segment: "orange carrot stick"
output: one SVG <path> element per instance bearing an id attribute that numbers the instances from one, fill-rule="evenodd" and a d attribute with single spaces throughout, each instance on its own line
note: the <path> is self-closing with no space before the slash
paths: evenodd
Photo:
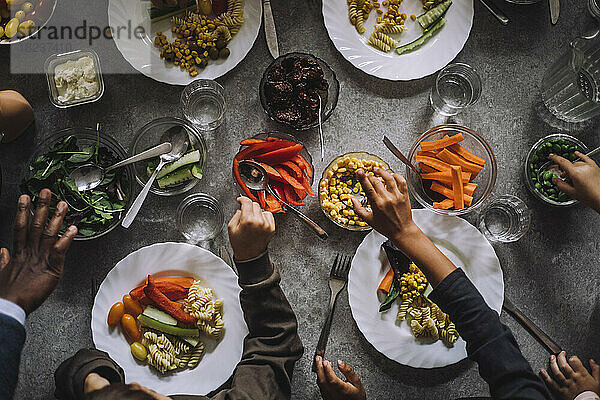
<path id="1" fill-rule="evenodd" d="M 462 157 L 468 161 L 482 166 L 485 165 L 485 159 L 482 158 L 472 153 L 460 145 L 458 144 L 453 144 L 455 145 L 448 146 L 448 149 L 458 155 Z"/>
<path id="2" fill-rule="evenodd" d="M 394 276 L 394 273 L 392 268 L 390 268 L 384 277 L 380 284 L 377 290 L 386 294 L 388 293 L 392 285 Z"/>
<path id="3" fill-rule="evenodd" d="M 450 171 L 443 171 L 437 172 L 421 174 L 421 179 L 433 180 L 437 180 L 444 183 L 452 184 L 452 179 Z M 467 172 L 462 172 L 462 180 L 464 184 L 469 183 L 471 177 L 471 173 Z"/>
<path id="4" fill-rule="evenodd" d="M 435 158 L 436 152 L 432 151 L 419 151 L 418 150 L 417 155 L 422 156 L 432 157 Z"/>
<path id="5" fill-rule="evenodd" d="M 454 196 L 453 201 L 454 199 L 455 209 L 464 209 L 465 204 L 464 203 L 464 191 L 462 179 L 462 170 L 460 166 L 455 166 L 453 165 L 451 170 L 452 178 L 452 188 Z"/>
<path id="6" fill-rule="evenodd" d="M 454 199 L 454 195 L 453 190 L 443 185 L 436 181 L 433 181 L 431 186 L 431 190 L 441 194 L 449 199 Z M 472 203 L 473 199 L 474 198 L 470 196 L 465 194 L 463 196 L 464 204 L 469 207 Z"/>
<path id="7" fill-rule="evenodd" d="M 445 199 L 440 202 L 434 202 L 433 204 L 433 208 L 436 209 L 449 209 L 453 207 L 454 207 L 454 201 L 451 199 Z"/>
<path id="8" fill-rule="evenodd" d="M 439 171 L 448 171 L 451 169 L 451 165 L 447 163 L 440 159 L 424 156 L 415 156 L 415 160 L 420 163 L 425 164 Z"/>
<path id="9" fill-rule="evenodd" d="M 423 163 L 419 163 L 419 166 L 422 172 L 425 173 L 429 173 L 440 172 L 434 168 L 430 167 L 430 166 Z"/>
<path id="10" fill-rule="evenodd" d="M 443 138 L 438 140 L 426 141 L 421 142 L 420 145 L 422 151 L 431 151 L 436 150 L 443 149 L 451 145 L 458 143 L 464 139 L 464 138 L 461 132 L 453 136 Z"/>
<path id="11" fill-rule="evenodd" d="M 473 173 L 473 177 L 481 171 L 483 167 L 474 163 L 467 161 L 461 157 L 446 149 L 441 150 L 436 156 L 439 160 L 451 165 L 460 166 L 464 171 Z"/>

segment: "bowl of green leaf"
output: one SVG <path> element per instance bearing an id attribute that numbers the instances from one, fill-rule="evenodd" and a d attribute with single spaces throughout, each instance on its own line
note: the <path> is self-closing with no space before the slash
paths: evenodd
<path id="1" fill-rule="evenodd" d="M 59 200 L 65 201 L 69 207 L 61 232 L 68 226 L 72 224 L 77 226 L 79 231 L 74 240 L 91 240 L 106 234 L 118 226 L 131 202 L 133 187 L 133 170 L 131 166 L 126 166 L 106 174 L 105 178 L 99 186 L 91 190 L 79 192 L 73 179 L 68 176 L 77 167 L 92 163 L 105 168 L 127 157 L 127 152 L 115 139 L 92 128 L 67 128 L 56 133 L 45 139 L 36 149 L 29 163 L 29 171 L 21 186 L 22 191 L 30 196 L 34 202 L 38 199 L 40 189 L 47 188 L 52 191 L 51 216 Z"/>

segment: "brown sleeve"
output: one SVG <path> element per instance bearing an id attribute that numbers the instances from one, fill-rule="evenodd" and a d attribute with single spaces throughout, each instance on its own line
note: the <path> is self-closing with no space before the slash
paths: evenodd
<path id="1" fill-rule="evenodd" d="M 237 263 L 242 291 L 240 295 L 241 305 L 250 332 L 244 342 L 244 349 L 242 358 L 234 372 L 230 388 L 216 393 L 211 399 L 221 400 L 259 399 L 263 400 L 278 399 L 289 399 L 291 392 L 291 380 L 295 362 L 302 356 L 303 347 L 297 332 L 297 321 L 294 313 L 279 285 L 280 279 L 279 271 L 273 267 L 267 254 L 256 260 L 244 263 Z M 264 279 L 256 281 L 259 276 Z"/>

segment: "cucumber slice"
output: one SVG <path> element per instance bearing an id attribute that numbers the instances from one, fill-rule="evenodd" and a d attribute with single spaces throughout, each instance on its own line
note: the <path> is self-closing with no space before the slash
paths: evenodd
<path id="1" fill-rule="evenodd" d="M 175 186 L 188 181 L 192 180 L 197 178 L 191 172 L 193 166 L 187 165 L 157 180 L 158 186 L 161 188 L 165 188 Z"/>
<path id="2" fill-rule="evenodd" d="M 199 337 L 199 330 L 192 328 L 183 328 L 166 324 L 149 317 L 143 314 L 142 314 L 137 317 L 142 326 L 157 330 L 164 333 L 176 336 L 182 337 Z"/>
<path id="3" fill-rule="evenodd" d="M 396 48 L 396 53 L 400 55 L 409 52 L 413 51 L 419 48 L 424 44 L 431 38 L 436 35 L 439 30 L 446 24 L 446 20 L 442 18 L 437 23 L 430 27 L 428 31 L 423 34 L 423 35 L 412 42 L 402 46 Z"/>
<path id="4" fill-rule="evenodd" d="M 426 29 L 435 23 L 448 9 L 452 3 L 452 0 L 446 0 L 430 10 L 423 14 L 417 17 L 417 20 L 423 29 Z"/>
<path id="5" fill-rule="evenodd" d="M 172 163 L 166 164 L 162 170 L 157 174 L 157 180 L 180 168 L 187 165 L 195 163 L 200 161 L 200 154 L 199 150 L 194 150 L 196 151 L 189 152 L 185 154 L 180 158 Z"/>
<path id="6" fill-rule="evenodd" d="M 192 166 L 191 172 L 194 177 L 198 179 L 202 179 L 203 175 L 203 172 L 200 163 L 197 163 Z"/>
<path id="7" fill-rule="evenodd" d="M 152 306 L 148 306 L 143 310 L 143 315 L 160 322 L 168 325 L 175 326 L 177 325 L 177 320 L 170 315 L 166 313 L 159 309 Z"/>

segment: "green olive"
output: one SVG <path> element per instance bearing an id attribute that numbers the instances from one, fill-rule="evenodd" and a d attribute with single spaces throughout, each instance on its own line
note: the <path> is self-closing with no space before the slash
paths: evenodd
<path id="1" fill-rule="evenodd" d="M 219 51 L 215 47 L 211 47 L 208 51 L 209 55 L 210 58 L 214 60 L 218 59 L 219 55 Z"/>
<path id="2" fill-rule="evenodd" d="M 222 39 L 220 39 L 216 41 L 216 46 L 219 50 L 226 47 L 227 43 Z"/>
<path id="3" fill-rule="evenodd" d="M 5 29 L 5 35 L 9 38 L 10 38 L 14 37 L 17 33 L 17 32 L 20 22 L 17 18 L 12 18 L 6 25 L 4 29 Z"/>
<path id="4" fill-rule="evenodd" d="M 36 26 L 33 20 L 28 20 L 21 23 L 18 28 L 18 33 L 23 36 L 27 36 L 33 32 Z"/>
<path id="5" fill-rule="evenodd" d="M 29 13 L 33 11 L 34 9 L 34 7 L 32 3 L 30 2 L 24 2 L 21 8 L 25 13 Z"/>
<path id="6" fill-rule="evenodd" d="M 0 37 L 1 39 L 4 35 L 4 29 L 1 25 L 0 27 Z"/>
<path id="7" fill-rule="evenodd" d="M 230 50 L 228 48 L 224 48 L 220 50 L 219 55 L 220 58 L 224 59 L 228 58 L 230 54 Z"/>
<path id="8" fill-rule="evenodd" d="M 22 10 L 20 10 L 15 13 L 15 18 L 22 22 L 25 19 L 26 15 L 24 11 Z"/>
<path id="9" fill-rule="evenodd" d="M 134 357 L 139 360 L 142 361 L 146 360 L 147 356 L 147 351 L 146 347 L 142 344 L 138 342 L 133 342 L 130 346 L 131 352 Z"/>

